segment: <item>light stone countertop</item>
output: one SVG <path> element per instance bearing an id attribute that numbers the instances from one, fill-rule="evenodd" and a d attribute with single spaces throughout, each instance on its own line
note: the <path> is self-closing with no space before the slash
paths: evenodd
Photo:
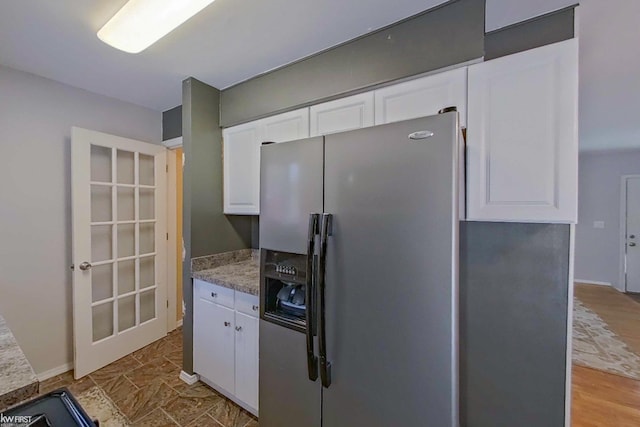
<path id="1" fill-rule="evenodd" d="M 257 250 L 253 252 L 246 250 L 214 255 L 208 257 L 201 257 L 192 260 L 192 278 L 198 279 L 249 294 L 255 295 L 259 295 L 260 289 L 259 283 L 260 279 L 260 274 L 259 259 L 257 255 Z"/>
<path id="2" fill-rule="evenodd" d="M 0 410 L 4 409 L 17 403 L 25 400 L 36 395 L 39 390 L 39 382 L 34 371 L 17 342 L 14 336 L 2 316 L 0 316 Z"/>

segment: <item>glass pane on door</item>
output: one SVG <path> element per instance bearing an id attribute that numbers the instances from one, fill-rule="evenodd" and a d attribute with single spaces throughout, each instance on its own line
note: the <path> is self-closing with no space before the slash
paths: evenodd
<path id="1" fill-rule="evenodd" d="M 135 260 L 128 260 L 124 261 L 118 261 L 118 295 L 126 294 L 135 291 Z"/>
<path id="2" fill-rule="evenodd" d="M 96 182 L 111 182 L 112 180 L 111 173 L 112 175 L 112 149 L 107 147 L 91 145 L 90 156 L 90 180 Z"/>
<path id="3" fill-rule="evenodd" d="M 92 258 L 92 262 L 98 262 L 112 259 L 112 245 L 113 241 L 112 230 L 112 225 L 95 225 L 91 227 L 91 236 Z"/>
<path id="4" fill-rule="evenodd" d="M 155 256 L 149 256 L 140 259 L 140 289 L 142 289 L 155 285 Z"/>
<path id="5" fill-rule="evenodd" d="M 141 255 L 155 252 L 155 223 L 144 223 L 139 225 L 140 253 Z"/>
<path id="6" fill-rule="evenodd" d="M 134 326 L 135 326 L 136 322 L 135 315 L 136 311 L 135 306 L 135 295 L 128 296 L 118 299 L 118 331 L 121 332 Z"/>
<path id="7" fill-rule="evenodd" d="M 93 340 L 95 342 L 110 336 L 113 335 L 113 304 L 111 301 L 106 303 L 94 306 L 92 309 L 92 318 Z"/>
<path id="8" fill-rule="evenodd" d="M 139 220 L 150 220 L 154 219 L 155 213 L 155 206 L 154 189 L 144 188 L 139 189 L 140 216 Z"/>
<path id="9" fill-rule="evenodd" d="M 92 292 L 92 302 L 97 302 L 113 297 L 113 264 L 109 263 L 95 266 L 93 266 L 91 270 Z"/>
<path id="10" fill-rule="evenodd" d="M 147 185 L 154 186 L 154 157 L 149 155 L 139 154 L 139 183 L 142 185 Z"/>
<path id="11" fill-rule="evenodd" d="M 118 186 L 117 189 L 118 221 L 130 221 L 135 220 L 135 189 L 128 187 L 122 187 Z"/>
<path id="12" fill-rule="evenodd" d="M 155 289 L 151 289 L 153 290 L 146 291 L 140 294 L 140 323 L 153 319 L 155 316 Z"/>
<path id="13" fill-rule="evenodd" d="M 91 185 L 91 222 L 107 222 L 112 220 L 112 186 L 96 185 Z"/>
<path id="14" fill-rule="evenodd" d="M 118 227 L 118 237 L 117 235 L 118 243 L 117 251 L 118 258 L 122 258 L 131 256 L 135 255 L 135 224 L 119 224 Z"/>
<path id="15" fill-rule="evenodd" d="M 135 184 L 135 157 L 133 152 L 125 151 L 121 150 L 117 150 L 117 184 Z"/>

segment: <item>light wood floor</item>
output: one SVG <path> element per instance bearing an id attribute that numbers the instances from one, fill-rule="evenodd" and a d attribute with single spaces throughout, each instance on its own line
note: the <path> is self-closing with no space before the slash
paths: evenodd
<path id="1" fill-rule="evenodd" d="M 640 304 L 631 297 L 620 292 L 609 286 L 589 285 L 577 283 L 574 288 L 576 297 L 584 304 L 602 318 L 614 333 L 620 337 L 635 353 L 640 355 Z"/>
<path id="2" fill-rule="evenodd" d="M 574 365 L 572 378 L 572 427 L 640 427 L 640 381 L 635 380 L 601 371 Z M 575 294 L 586 306 L 598 314 L 621 339 L 636 353 L 640 355 L 640 303 L 610 287 L 593 285 L 575 284 Z"/>

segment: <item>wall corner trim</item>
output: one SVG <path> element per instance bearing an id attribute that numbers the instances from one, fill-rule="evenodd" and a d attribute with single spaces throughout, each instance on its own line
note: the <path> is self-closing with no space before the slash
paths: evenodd
<path id="1" fill-rule="evenodd" d="M 184 382 L 189 385 L 192 385 L 199 381 L 200 378 L 198 374 L 189 374 L 183 370 L 183 371 L 180 372 L 179 378 Z"/>
<path id="2" fill-rule="evenodd" d="M 183 137 L 181 136 L 179 137 L 173 138 L 162 142 L 162 145 L 169 149 L 172 149 L 180 147 L 183 145 Z"/>

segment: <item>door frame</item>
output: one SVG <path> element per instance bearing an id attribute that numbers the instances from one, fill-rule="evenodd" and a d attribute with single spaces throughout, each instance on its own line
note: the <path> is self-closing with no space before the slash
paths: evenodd
<path id="1" fill-rule="evenodd" d="M 627 174 L 620 177 L 620 216 L 619 239 L 619 286 L 615 287 L 622 292 L 627 292 L 626 271 L 626 239 L 627 195 L 627 181 L 630 179 L 640 179 L 640 174 Z"/>
<path id="2" fill-rule="evenodd" d="M 177 260 L 173 251 L 177 246 L 177 217 L 176 213 L 177 209 L 177 170 L 175 160 L 175 149 L 182 148 L 183 137 L 178 137 L 161 143 L 167 148 L 167 236 L 167 289 L 168 293 L 167 298 L 168 303 L 167 322 L 167 329 L 169 332 L 174 330 L 178 327 L 182 326 L 182 320 L 177 320 L 175 315 L 178 307 L 179 301 L 177 301 Z M 183 285 L 183 294 L 184 292 L 184 283 Z"/>

